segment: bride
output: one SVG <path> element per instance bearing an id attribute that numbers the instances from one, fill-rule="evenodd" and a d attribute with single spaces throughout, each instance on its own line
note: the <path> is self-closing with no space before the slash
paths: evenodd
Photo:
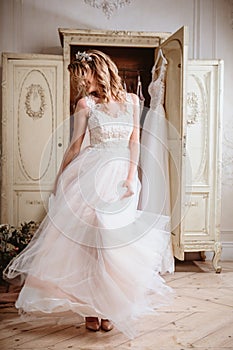
<path id="1" fill-rule="evenodd" d="M 48 212 L 27 248 L 12 260 L 4 272 L 4 278 L 8 280 L 14 279 L 23 285 L 16 304 L 21 314 L 45 321 L 46 318 L 62 321 L 70 319 L 74 322 L 86 322 L 86 328 L 93 331 L 103 330 L 110 331 L 114 326 L 131 339 L 135 336 L 135 318 L 150 313 L 170 300 L 171 290 L 164 282 L 161 273 L 172 270 L 173 266 L 164 266 L 164 255 L 170 243 L 170 233 L 167 229 L 169 217 L 138 210 L 137 206 L 141 187 L 138 177 L 139 141 L 139 104 L 137 95 L 125 93 L 116 66 L 108 56 L 96 49 L 87 52 L 79 52 L 68 68 L 71 75 L 71 83 L 78 99 L 74 116 L 74 127 L 72 139 L 66 151 L 56 179 L 53 192 L 50 197 Z M 81 150 L 82 142 L 88 129 L 90 136 L 90 145 Z"/>

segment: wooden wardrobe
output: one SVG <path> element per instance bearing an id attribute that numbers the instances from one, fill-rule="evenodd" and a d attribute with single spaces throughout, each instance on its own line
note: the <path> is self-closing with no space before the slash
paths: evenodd
<path id="1" fill-rule="evenodd" d="M 219 260 L 221 252 L 220 233 L 221 171 L 221 120 L 222 108 L 223 64 L 222 60 L 188 60 L 188 30 L 185 26 L 172 35 L 168 33 L 58 29 L 63 49 L 63 56 L 45 55 L 3 54 L 3 109 L 2 132 L 2 185 L 1 222 L 17 225 L 26 220 L 41 221 L 47 211 L 47 200 L 52 188 L 53 182 L 64 152 L 69 142 L 71 129 L 70 116 L 72 112 L 72 94 L 70 90 L 70 79 L 67 67 L 76 52 L 94 48 L 105 52 L 116 62 L 123 80 L 127 80 L 127 84 L 131 91 L 135 91 L 139 74 L 142 83 L 145 106 L 149 107 L 150 100 L 147 89 L 151 79 L 151 71 L 156 55 L 156 51 L 160 46 L 168 62 L 166 81 L 165 110 L 169 125 L 168 130 L 171 205 L 172 217 L 172 237 L 174 256 L 183 261 L 185 252 L 213 252 L 213 264 L 216 272 L 220 272 Z"/>

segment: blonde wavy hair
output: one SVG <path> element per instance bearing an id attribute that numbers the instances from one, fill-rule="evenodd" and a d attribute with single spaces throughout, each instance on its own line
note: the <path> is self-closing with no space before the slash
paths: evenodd
<path id="1" fill-rule="evenodd" d="M 122 85 L 121 78 L 118 73 L 118 69 L 116 65 L 109 56 L 102 52 L 97 50 L 89 50 L 85 52 L 80 52 L 76 55 L 76 59 L 69 64 L 68 69 L 71 74 L 71 88 L 73 96 L 73 100 L 77 102 L 83 96 L 87 95 L 87 91 L 88 83 L 86 78 L 88 73 L 92 73 L 98 87 L 98 91 L 101 102 L 108 102 L 113 99 L 122 103 L 125 99 L 125 92 Z"/>

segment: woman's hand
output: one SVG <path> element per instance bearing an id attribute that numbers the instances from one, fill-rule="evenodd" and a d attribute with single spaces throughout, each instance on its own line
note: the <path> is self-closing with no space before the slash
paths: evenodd
<path id="1" fill-rule="evenodd" d="M 122 187 L 126 187 L 127 189 L 126 191 L 121 198 L 121 199 L 129 197 L 133 195 L 134 193 L 132 182 L 129 180 L 125 180 L 122 186 Z"/>

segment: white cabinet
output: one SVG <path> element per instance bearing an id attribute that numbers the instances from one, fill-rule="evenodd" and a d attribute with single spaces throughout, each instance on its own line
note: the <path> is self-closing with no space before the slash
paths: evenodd
<path id="1" fill-rule="evenodd" d="M 221 254 L 220 233 L 220 213 L 221 191 L 221 124 L 222 102 L 222 94 L 223 62 L 218 60 L 210 61 L 192 60 L 188 62 L 187 81 L 186 104 L 186 164 L 185 199 L 184 203 L 185 209 L 184 224 L 181 242 L 184 252 L 203 251 L 213 251 L 214 255 L 213 262 L 216 272 L 220 272 L 221 268 L 218 263 Z"/>
<path id="2" fill-rule="evenodd" d="M 50 193 L 56 172 L 69 139 L 70 93 L 69 73 L 67 67 L 76 51 L 94 48 L 104 51 L 114 59 L 121 71 L 128 67 L 130 74 L 141 72 L 147 84 L 146 89 L 151 78 L 151 70 L 156 54 L 157 47 L 161 47 L 168 61 L 166 80 L 166 90 L 165 107 L 168 124 L 168 137 L 170 156 L 170 184 L 172 223 L 172 236 L 174 256 L 183 261 L 185 252 L 197 252 L 214 251 L 213 263 L 216 271 L 220 272 L 221 268 L 218 263 L 221 251 L 220 237 L 221 165 L 221 110 L 223 65 L 221 61 L 188 61 L 188 29 L 184 27 L 172 35 L 165 33 L 82 30 L 59 29 L 63 50 L 63 56 L 26 55 L 3 55 L 3 107 L 2 178 L 2 195 L 1 212 L 2 222 L 17 224 L 25 220 L 40 220 L 45 213 L 46 196 Z M 65 120 L 69 120 L 61 128 L 57 126 Z M 47 150 L 43 147 L 47 143 Z"/>
<path id="3" fill-rule="evenodd" d="M 221 185 L 221 127 L 223 91 L 223 62 L 219 60 L 187 60 L 187 47 L 188 43 L 186 30 L 180 30 L 174 35 L 168 38 L 161 46 L 169 63 L 166 84 L 166 95 L 165 106 L 168 123 L 168 140 L 170 147 L 170 185 L 172 217 L 172 232 L 174 256 L 183 261 L 185 252 L 201 252 L 204 258 L 204 252 L 209 251 L 214 252 L 213 263 L 216 272 L 221 272 L 219 262 L 221 254 L 220 231 Z"/>

